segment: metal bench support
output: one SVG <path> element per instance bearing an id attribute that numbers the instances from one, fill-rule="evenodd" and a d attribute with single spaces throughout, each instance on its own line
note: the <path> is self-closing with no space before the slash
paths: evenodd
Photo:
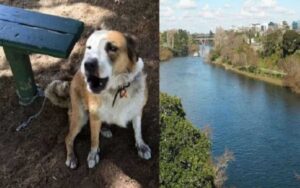
<path id="1" fill-rule="evenodd" d="M 4 51 L 11 68 L 15 82 L 17 90 L 17 93 L 19 97 L 19 103 L 22 105 L 26 105 L 24 106 L 31 104 L 36 97 L 37 93 L 37 87 L 35 83 L 32 69 L 30 61 L 29 55 L 17 50 L 9 47 L 4 47 Z"/>

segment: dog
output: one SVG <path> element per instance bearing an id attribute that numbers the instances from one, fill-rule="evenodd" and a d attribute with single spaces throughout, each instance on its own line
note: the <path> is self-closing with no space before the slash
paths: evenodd
<path id="1" fill-rule="evenodd" d="M 99 147 L 99 137 L 100 131 L 103 136 L 109 137 L 113 136 L 109 129 L 101 129 L 102 123 L 113 124 L 126 128 L 128 123 L 132 121 L 137 152 L 140 157 L 147 160 L 151 158 L 151 149 L 144 141 L 142 137 L 142 129 L 141 124 L 143 109 L 147 101 L 148 95 L 148 91 L 146 83 L 146 76 L 143 71 L 144 63 L 137 53 L 137 40 L 134 36 L 111 30 L 97 30 L 91 34 L 86 43 L 84 55 L 79 69 L 73 78 L 69 87 L 70 95 L 70 109 L 69 116 L 70 122 L 69 131 L 65 139 L 67 153 L 67 157 L 65 162 L 66 166 L 72 169 L 76 168 L 78 164 L 74 151 L 74 141 L 83 126 L 89 121 L 91 136 L 91 147 L 87 158 L 88 168 L 94 168 L 99 161 L 100 148 Z M 55 82 L 48 88 L 54 88 L 59 84 Z M 50 89 L 46 89 L 46 96 L 50 95 Z"/>

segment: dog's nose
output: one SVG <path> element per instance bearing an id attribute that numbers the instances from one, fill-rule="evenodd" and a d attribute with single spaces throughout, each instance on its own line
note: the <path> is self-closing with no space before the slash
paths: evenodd
<path id="1" fill-rule="evenodd" d="M 84 67 L 87 72 L 92 72 L 96 70 L 98 65 L 98 63 L 97 59 L 93 58 L 94 59 L 90 59 L 86 61 L 85 60 Z"/>

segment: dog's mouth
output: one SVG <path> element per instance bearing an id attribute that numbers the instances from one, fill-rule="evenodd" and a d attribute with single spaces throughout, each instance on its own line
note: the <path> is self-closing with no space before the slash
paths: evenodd
<path id="1" fill-rule="evenodd" d="M 97 93 L 97 94 L 101 92 L 101 91 L 105 89 L 106 86 L 108 81 L 108 77 L 102 78 L 92 75 L 88 75 L 86 76 L 87 78 L 87 82 L 90 89 L 93 93 Z"/>

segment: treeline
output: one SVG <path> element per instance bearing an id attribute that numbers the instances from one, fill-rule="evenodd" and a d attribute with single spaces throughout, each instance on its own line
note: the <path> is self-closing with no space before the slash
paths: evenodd
<path id="1" fill-rule="evenodd" d="M 199 48 L 197 42 L 193 40 L 192 36 L 187 31 L 180 29 L 178 30 L 170 30 L 160 33 L 160 60 L 166 60 L 174 56 L 186 56 L 195 52 L 199 50 Z"/>
<path id="2" fill-rule="evenodd" d="M 254 34 L 250 36 L 248 32 L 242 32 L 226 31 L 221 28 L 216 29 L 214 49 L 210 52 L 209 59 L 214 62 L 229 64 L 241 70 L 242 70 L 258 74 L 264 74 L 268 76 L 282 78 L 285 86 L 290 87 L 294 92 L 300 93 L 300 34 L 292 30 L 281 30 L 279 29 L 266 32 L 262 35 Z"/>

